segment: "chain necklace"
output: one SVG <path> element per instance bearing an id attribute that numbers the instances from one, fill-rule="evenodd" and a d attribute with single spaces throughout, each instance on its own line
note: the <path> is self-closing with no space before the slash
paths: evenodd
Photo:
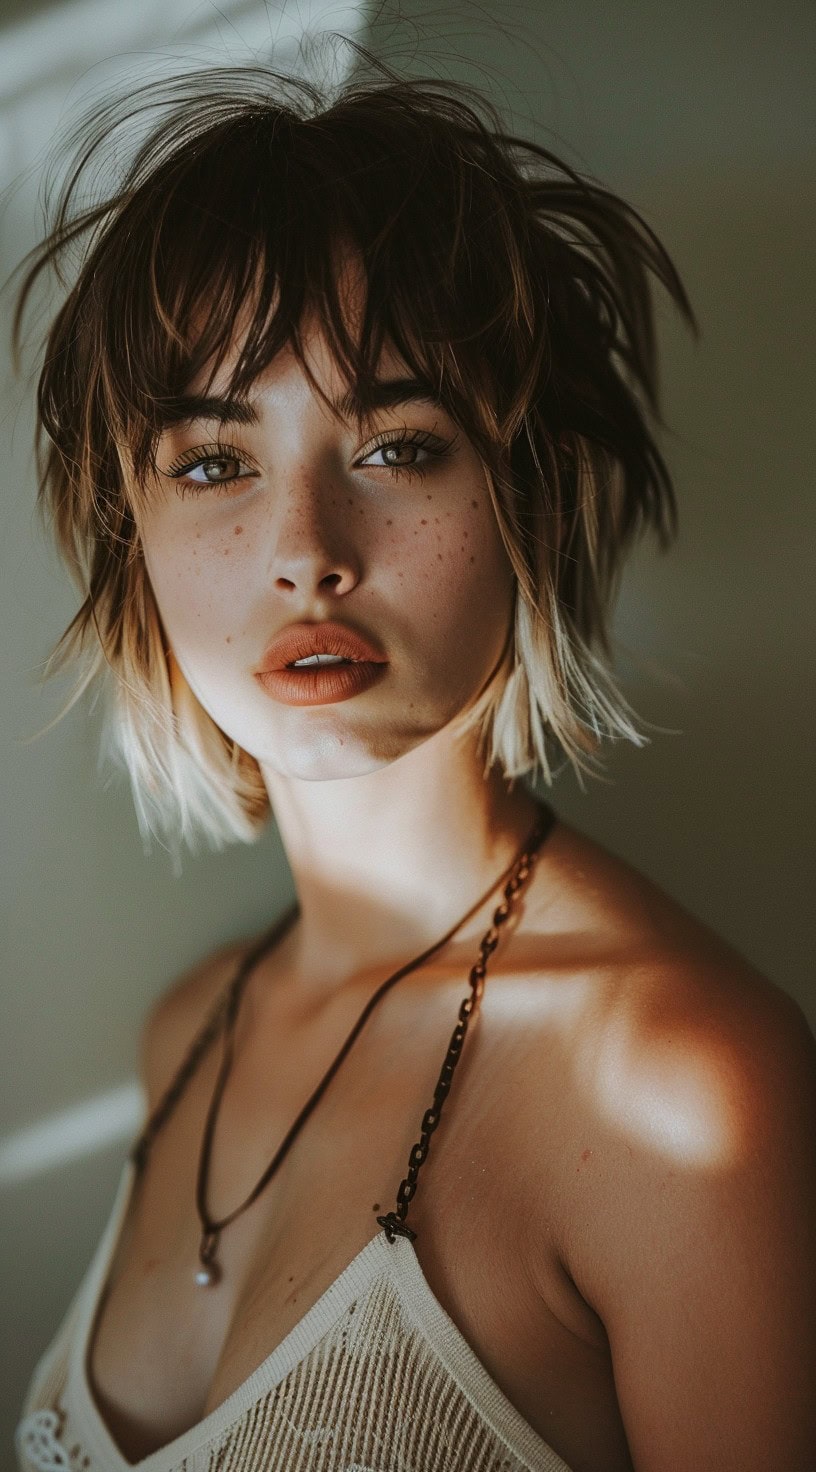
<path id="1" fill-rule="evenodd" d="M 207 1208 L 207 1188 L 214 1133 L 221 1101 L 233 1060 L 235 1025 L 244 988 L 257 961 L 283 937 L 300 912 L 295 904 L 247 955 L 135 1145 L 132 1155 L 138 1169 L 144 1165 L 150 1144 L 173 1108 L 207 1048 L 223 1028 L 223 1053 L 203 1132 L 197 1175 L 196 1206 L 202 1230 L 195 1282 L 202 1287 L 216 1284 L 222 1276 L 217 1254 L 221 1233 L 254 1203 L 269 1183 L 380 999 L 393 984 L 428 960 L 450 940 L 500 884 L 504 884 L 504 895 L 480 944 L 478 959 L 469 971 L 470 994 L 463 998 L 430 1108 L 423 1114 L 420 1138 L 411 1150 L 407 1172 L 398 1189 L 396 1210 L 376 1218 L 392 1245 L 398 1234 L 415 1241 L 417 1233 L 406 1224 L 408 1206 L 415 1193 L 419 1169 L 427 1156 L 431 1136 L 437 1128 L 471 1018 L 481 1000 L 489 958 L 498 944 L 500 928 L 507 922 L 521 889 L 527 884 L 536 854 L 556 821 L 554 810 L 542 802 L 536 824 L 514 861 L 455 925 L 441 939 L 385 980 L 371 997 L 331 1065 L 291 1127 L 272 1160 L 243 1202 L 226 1216 L 214 1220 Z"/>

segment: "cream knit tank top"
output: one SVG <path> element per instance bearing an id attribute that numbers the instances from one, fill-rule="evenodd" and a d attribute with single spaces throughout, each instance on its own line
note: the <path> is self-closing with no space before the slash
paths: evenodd
<path id="1" fill-rule="evenodd" d="M 522 1472 L 570 1472 L 566 1465 L 534 1431 L 496 1385 L 430 1289 L 410 1240 L 399 1235 L 389 1244 L 383 1229 L 367 1244 L 269 1356 L 228 1399 L 187 1432 L 136 1464 L 126 1461 L 111 1438 L 92 1397 L 86 1369 L 90 1335 L 135 1174 L 133 1163 L 126 1164 L 111 1218 L 86 1277 L 55 1340 L 36 1369 L 17 1434 L 18 1465 L 27 1472 L 165 1472 Z"/>
<path id="2" fill-rule="evenodd" d="M 571 1472 L 568 1467 L 531 1427 L 495 1383 L 429 1287 L 410 1238 L 381 1231 L 371 1239 L 273 1351 L 227 1399 L 191 1429 L 135 1464 L 126 1460 L 111 1437 L 94 1400 L 87 1372 L 90 1339 L 138 1171 L 132 1157 L 125 1165 L 109 1221 L 87 1273 L 55 1339 L 36 1368 L 15 1439 L 22 1472 L 181 1472 L 523 1472 Z"/>

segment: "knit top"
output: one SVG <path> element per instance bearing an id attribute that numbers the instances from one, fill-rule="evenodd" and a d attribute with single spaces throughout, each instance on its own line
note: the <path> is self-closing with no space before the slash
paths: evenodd
<path id="1" fill-rule="evenodd" d="M 29 1472 L 142 1472 L 429 1472 L 570 1472 L 565 1463 L 537 1434 L 497 1386 L 430 1289 L 411 1241 L 399 1235 L 389 1244 L 383 1229 L 374 1236 L 265 1360 L 222 1404 L 189 1430 L 136 1464 L 128 1462 L 112 1440 L 93 1398 L 87 1375 L 88 1348 L 99 1300 L 131 1192 L 135 1169 L 131 1161 L 124 1168 L 112 1215 L 87 1274 L 58 1334 L 35 1370 L 17 1435 L 19 1466 Z"/>
<path id="2" fill-rule="evenodd" d="M 189 1430 L 134 1464 L 127 1460 L 114 1442 L 95 1402 L 89 1381 L 88 1359 L 95 1324 L 139 1169 L 132 1156 L 124 1167 L 110 1218 L 89 1268 L 55 1338 L 35 1369 L 15 1439 L 21 1472 L 241 1472 L 523 1472 L 571 1472 L 498 1387 L 430 1288 L 409 1235 L 389 1231 L 385 1223 L 277 1346 L 232 1394 Z"/>

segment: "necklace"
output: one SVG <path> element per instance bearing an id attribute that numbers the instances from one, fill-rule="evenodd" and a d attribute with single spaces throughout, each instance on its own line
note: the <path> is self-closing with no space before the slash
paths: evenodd
<path id="1" fill-rule="evenodd" d="M 276 1172 L 379 1000 L 398 980 L 421 965 L 446 944 L 505 878 L 504 898 L 494 912 L 492 922 L 480 944 L 479 957 L 470 971 L 471 994 L 463 999 L 431 1105 L 423 1116 L 421 1137 L 411 1150 L 407 1175 L 399 1187 L 396 1210 L 376 1218 L 391 1244 L 399 1234 L 414 1240 L 418 1234 L 406 1225 L 407 1208 L 416 1190 L 418 1172 L 427 1155 L 431 1136 L 437 1127 L 471 1017 L 482 997 L 488 960 L 498 944 L 500 927 L 507 922 L 519 893 L 529 878 L 534 858 L 556 818 L 552 810 L 544 805 L 534 828 L 511 866 L 443 937 L 384 981 L 371 997 L 328 1070 L 287 1133 L 274 1157 L 243 1202 L 227 1215 L 217 1220 L 211 1217 L 205 1203 L 214 1132 L 221 1100 L 233 1060 L 234 1033 L 240 1000 L 252 966 L 243 965 L 229 990 L 223 1036 L 223 1054 L 203 1133 L 197 1179 L 196 1204 L 202 1231 L 195 1282 L 200 1286 L 211 1286 L 222 1278 L 217 1252 L 222 1231 L 254 1203 Z M 273 931 L 269 945 L 281 938 L 297 914 L 296 906 Z"/>
<path id="2" fill-rule="evenodd" d="M 408 1206 L 415 1193 L 419 1169 L 427 1156 L 431 1135 L 436 1130 L 466 1036 L 468 1024 L 481 999 L 489 959 L 498 944 L 500 928 L 506 923 L 521 890 L 526 885 L 537 853 L 556 820 L 554 811 L 542 802 L 537 822 L 514 861 L 455 925 L 442 938 L 386 979 L 370 998 L 333 1062 L 294 1122 L 268 1166 L 242 1203 L 221 1219 L 214 1219 L 207 1209 L 207 1187 L 214 1135 L 220 1104 L 233 1061 L 235 1025 L 244 988 L 257 961 L 283 937 L 300 912 L 295 904 L 246 956 L 146 1126 L 131 1153 L 138 1169 L 144 1165 L 150 1144 L 173 1108 L 209 1045 L 222 1029 L 222 1057 L 207 1115 L 201 1143 L 196 1186 L 196 1207 L 202 1229 L 195 1282 L 201 1287 L 215 1285 L 223 1276 L 217 1256 L 221 1233 L 254 1203 L 269 1183 L 380 999 L 396 982 L 428 960 L 450 940 L 500 884 L 504 884 L 504 895 L 480 944 L 479 955 L 469 974 L 471 992 L 462 1001 L 431 1105 L 423 1116 L 420 1138 L 411 1150 L 407 1172 L 398 1190 L 396 1210 L 376 1218 L 392 1245 L 398 1234 L 415 1241 L 417 1234 L 406 1223 Z"/>

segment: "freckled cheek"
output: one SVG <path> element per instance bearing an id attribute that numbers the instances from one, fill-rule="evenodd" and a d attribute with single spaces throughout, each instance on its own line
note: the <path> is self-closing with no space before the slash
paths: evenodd
<path id="1" fill-rule="evenodd" d="M 389 544 L 388 534 L 383 537 L 382 569 L 408 591 L 421 590 L 421 598 L 411 605 L 411 620 L 419 618 L 447 648 L 452 638 L 461 638 L 477 653 L 476 647 L 502 636 L 512 605 L 513 572 L 494 522 L 481 507 L 468 518 L 435 512 L 430 506 L 427 513 L 398 528 Z"/>
<path id="2" fill-rule="evenodd" d="M 225 625 L 232 629 L 240 619 L 242 599 L 249 596 L 250 580 L 247 575 L 248 541 L 243 534 L 236 536 L 231 524 L 227 532 L 214 537 L 192 527 L 182 537 L 159 529 L 151 538 L 145 538 L 145 550 L 148 572 L 160 612 L 170 637 L 197 643 Z"/>

